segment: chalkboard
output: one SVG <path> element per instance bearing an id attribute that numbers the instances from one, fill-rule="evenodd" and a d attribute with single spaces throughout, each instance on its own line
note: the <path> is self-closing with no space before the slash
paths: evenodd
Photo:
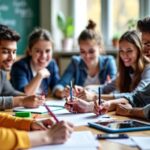
<path id="1" fill-rule="evenodd" d="M 40 12 L 39 4 L 39 0 L 0 0 L 0 23 L 3 24 L 7 25 L 12 28 L 16 30 L 21 36 L 21 40 L 18 43 L 17 55 L 18 54 L 24 54 L 26 46 L 27 46 L 27 39 L 29 34 L 34 28 L 35 27 L 39 26 L 39 10 Z"/>

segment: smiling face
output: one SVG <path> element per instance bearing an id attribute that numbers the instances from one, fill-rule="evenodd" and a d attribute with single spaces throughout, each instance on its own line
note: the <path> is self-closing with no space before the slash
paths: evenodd
<path id="1" fill-rule="evenodd" d="M 150 32 L 142 32 L 142 42 L 144 49 L 144 53 L 150 60 Z"/>
<path id="2" fill-rule="evenodd" d="M 80 54 L 83 60 L 87 66 L 91 66 L 99 64 L 98 63 L 98 58 L 100 53 L 100 49 L 99 45 L 96 44 L 95 40 L 81 40 L 79 44 L 80 48 Z"/>
<path id="3" fill-rule="evenodd" d="M 136 46 L 132 44 L 124 40 L 125 41 L 121 41 L 119 44 L 119 56 L 123 62 L 126 67 L 130 67 L 134 68 L 136 65 L 138 53 L 138 49 L 135 47 Z"/>
<path id="4" fill-rule="evenodd" d="M 16 41 L 4 40 L 0 40 L 0 68 L 6 70 L 6 71 L 10 71 L 11 68 L 16 58 L 16 57 L 17 42 Z"/>
<path id="5" fill-rule="evenodd" d="M 37 71 L 46 67 L 47 67 L 50 62 L 52 58 L 52 43 L 49 41 L 44 40 L 40 40 L 36 42 L 29 51 L 29 55 L 32 57 L 32 61 L 31 61 L 33 66 L 36 71 L 37 69 Z"/>

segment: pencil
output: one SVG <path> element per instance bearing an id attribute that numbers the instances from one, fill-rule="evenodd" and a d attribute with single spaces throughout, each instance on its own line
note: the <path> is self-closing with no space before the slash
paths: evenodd
<path id="1" fill-rule="evenodd" d="M 46 104 L 43 104 L 47 110 L 50 116 L 52 116 L 56 122 L 57 124 L 59 121 L 54 114 Z"/>

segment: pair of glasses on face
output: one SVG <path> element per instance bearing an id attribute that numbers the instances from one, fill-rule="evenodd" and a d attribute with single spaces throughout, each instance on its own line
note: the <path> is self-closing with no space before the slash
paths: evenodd
<path id="1" fill-rule="evenodd" d="M 143 46 L 146 47 L 150 47 L 150 42 L 143 42 Z"/>

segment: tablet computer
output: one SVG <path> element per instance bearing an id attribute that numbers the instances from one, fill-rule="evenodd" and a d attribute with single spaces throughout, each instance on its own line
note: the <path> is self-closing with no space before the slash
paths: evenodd
<path id="1" fill-rule="evenodd" d="M 126 132 L 135 131 L 150 130 L 150 124 L 148 123 L 146 123 L 141 121 L 133 120 L 129 120 L 117 121 L 111 120 L 113 121 L 103 121 L 105 122 L 100 121 L 92 123 L 88 123 L 90 127 L 93 127 L 97 129 L 102 130 L 106 132 L 113 133 Z"/>

